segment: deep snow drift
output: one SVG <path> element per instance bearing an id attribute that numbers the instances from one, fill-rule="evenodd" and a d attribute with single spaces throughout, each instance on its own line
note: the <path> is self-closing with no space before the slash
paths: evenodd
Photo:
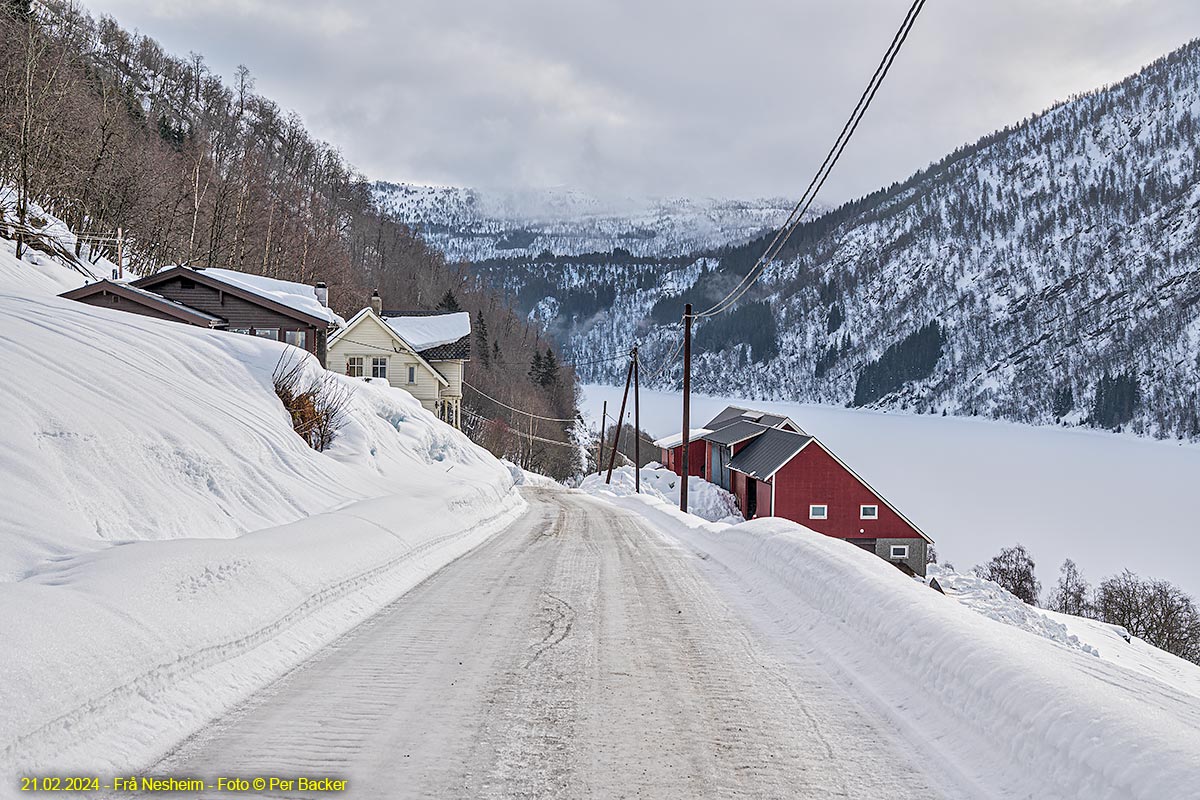
<path id="1" fill-rule="evenodd" d="M 688 483 L 689 501 L 689 513 L 709 521 L 730 523 L 743 522 L 743 517 L 732 494 L 696 476 L 691 476 Z M 651 462 L 641 469 L 641 492 L 674 506 L 679 506 L 682 480 L 674 472 L 655 462 Z M 606 475 L 593 473 L 585 476 L 579 488 L 590 494 L 611 494 L 615 496 L 630 496 L 636 493 L 635 479 L 632 465 L 614 469 L 611 484 L 606 483 Z"/>
<path id="2" fill-rule="evenodd" d="M 298 437 L 271 386 L 271 372 L 287 345 L 89 306 L 52 296 L 79 281 L 60 266 L 17 262 L 7 242 L 0 242 L 0 407 L 5 410 L 0 442 L 0 639 L 0 775 L 127 770 L 147 765 L 196 728 L 275 678 L 424 578 L 506 525 L 524 508 L 509 469 L 398 389 L 337 377 L 352 392 L 347 423 L 329 452 L 315 453 Z"/>
<path id="3" fill-rule="evenodd" d="M 647 494 L 632 497 L 593 487 L 593 494 L 645 515 L 668 538 L 698 555 L 697 565 L 728 593 L 776 645 L 796 658 L 825 663 L 833 680 L 845 681 L 892 719 L 905 738 L 976 797 L 1030 797 L 1042 800 L 1192 797 L 1200 783 L 1200 668 L 1135 640 L 1126 643 L 1117 632 L 1061 615 L 1035 622 L 1036 610 L 1014 612 L 1009 601 L 960 584 L 961 596 L 940 594 L 869 553 L 786 520 L 764 519 L 733 525 L 705 522 Z"/>
<path id="4" fill-rule="evenodd" d="M 941 562 L 950 561 L 964 572 L 994 556 L 1003 547 L 1022 542 L 1036 560 L 1044 588 L 1053 585 L 1063 559 L 1072 557 L 1092 583 L 1127 568 L 1146 576 L 1171 580 L 1195 596 L 1200 596 L 1200 558 L 1184 557 L 1200 527 L 1188 501 L 1200 481 L 1200 447 L 1093 431 L 1029 426 L 984 420 L 886 413 L 803 404 L 692 396 L 692 423 L 701 425 L 729 404 L 785 413 L 824 442 L 933 538 Z M 665 436 L 679 431 L 681 395 L 642 389 L 641 422 L 651 436 Z M 586 386 L 581 409 L 595 421 L 603 400 L 618 404 L 622 387 Z"/>

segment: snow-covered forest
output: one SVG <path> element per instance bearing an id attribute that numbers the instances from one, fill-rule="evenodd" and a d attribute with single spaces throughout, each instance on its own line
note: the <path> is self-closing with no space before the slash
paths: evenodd
<path id="1" fill-rule="evenodd" d="M 378 208 L 370 183 L 332 146 L 313 137 L 299 116 L 256 92 L 252 75 L 242 66 L 229 82 L 213 71 L 200 54 L 172 56 L 151 37 L 126 30 L 110 16 L 94 17 L 77 4 L 52 0 L 45 3 L 7 2 L 0 9 L 0 185 L 0 235 L 15 242 L 17 252 L 55 247 L 44 232 L 53 219 L 65 223 L 76 257 L 99 278 L 105 276 L 98 259 L 121 260 L 128 275 L 144 274 L 170 264 L 228 268 L 311 284 L 323 280 L 330 288 L 330 305 L 348 316 L 365 306 L 373 289 L 378 289 L 388 309 L 427 310 L 451 304 L 471 312 L 475 321 L 471 383 L 506 403 L 559 419 L 574 415 L 570 366 L 551 382 L 526 379 L 530 363 L 555 347 L 490 289 L 469 284 L 458 267 Z M 559 475 L 572 469 L 570 450 L 492 434 L 489 439 L 496 452 Z M 480 416 L 507 431 L 503 409 L 473 394 L 466 398 L 469 431 L 478 434 Z M 563 439 L 564 429 L 542 425 L 541 438 Z"/>

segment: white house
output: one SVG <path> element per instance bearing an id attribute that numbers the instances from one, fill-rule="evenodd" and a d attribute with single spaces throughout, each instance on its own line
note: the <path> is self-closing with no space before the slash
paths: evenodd
<path id="1" fill-rule="evenodd" d="M 451 313 L 429 312 L 385 312 L 377 294 L 372 297 L 372 304 L 355 315 L 328 339 L 327 369 L 354 377 L 384 378 L 394 387 L 405 389 L 442 420 L 461 428 L 461 402 L 464 363 L 470 358 L 470 314 L 466 312 Z"/>

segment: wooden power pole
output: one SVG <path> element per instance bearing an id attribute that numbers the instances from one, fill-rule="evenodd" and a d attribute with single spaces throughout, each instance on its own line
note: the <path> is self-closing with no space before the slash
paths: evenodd
<path id="1" fill-rule="evenodd" d="M 612 473 L 614 468 L 621 427 L 623 421 L 632 377 L 634 368 L 634 361 L 631 359 L 627 372 L 627 376 L 620 411 L 615 426 L 614 441 L 610 455 L 606 479 L 606 484 L 611 484 Z"/>
<path id="2" fill-rule="evenodd" d="M 690 387 L 692 306 L 689 302 L 685 307 L 684 319 L 683 366 L 683 373 L 682 446 L 682 461 L 680 497 L 680 510 L 686 513 L 688 508 L 688 487 L 690 471 L 689 464 L 690 436 Z"/>
<path id="3" fill-rule="evenodd" d="M 634 418 L 635 440 L 634 445 L 635 455 L 634 459 L 635 493 L 640 493 L 640 443 L 641 439 L 640 422 L 639 379 L 639 365 L 638 348 L 636 344 L 633 348 L 633 376 L 634 398 Z"/>

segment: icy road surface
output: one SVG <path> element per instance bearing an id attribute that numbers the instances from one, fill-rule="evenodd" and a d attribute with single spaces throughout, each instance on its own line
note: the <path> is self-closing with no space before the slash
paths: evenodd
<path id="1" fill-rule="evenodd" d="M 349 779 L 348 797 L 617 798 L 797 797 L 942 798 L 946 778 L 925 773 L 919 749 L 904 745 L 900 732 L 812 661 L 775 660 L 757 633 L 725 603 L 698 570 L 696 556 L 669 544 L 637 516 L 579 494 L 526 488 L 531 511 L 512 527 L 448 566 L 266 691 L 251 704 L 194 737 L 152 771 L 158 774 L 213 776 L 335 776 Z"/>

